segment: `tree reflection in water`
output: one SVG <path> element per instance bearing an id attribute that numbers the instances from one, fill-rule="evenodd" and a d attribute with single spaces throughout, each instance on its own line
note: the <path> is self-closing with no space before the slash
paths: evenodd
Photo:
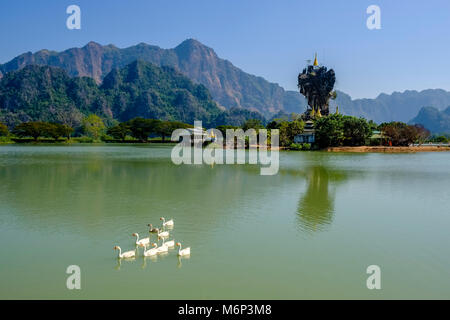
<path id="1" fill-rule="evenodd" d="M 322 166 L 314 166 L 307 169 L 306 177 L 308 186 L 306 191 L 300 199 L 297 210 L 301 229 L 309 232 L 320 231 L 324 230 L 324 229 L 333 222 L 335 192 L 334 187 L 347 179 L 347 175 L 343 172 L 334 171 Z"/>

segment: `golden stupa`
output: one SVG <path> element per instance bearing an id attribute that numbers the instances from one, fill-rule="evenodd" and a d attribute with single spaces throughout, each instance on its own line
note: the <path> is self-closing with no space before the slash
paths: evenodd
<path id="1" fill-rule="evenodd" d="M 322 117 L 320 110 L 320 108 L 318 108 L 317 115 L 317 117 L 320 117 L 318 118 Z"/>
<path id="2" fill-rule="evenodd" d="M 315 57 L 314 61 L 313 66 L 319 66 L 319 64 L 317 58 L 317 53 L 315 53 Z"/>

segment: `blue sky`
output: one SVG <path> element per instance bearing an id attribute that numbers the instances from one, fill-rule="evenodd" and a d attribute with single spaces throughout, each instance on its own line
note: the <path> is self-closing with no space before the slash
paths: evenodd
<path id="1" fill-rule="evenodd" d="M 213 48 L 220 57 L 230 60 L 233 64 L 247 72 L 263 77 L 288 89 L 296 90 L 296 76 L 317 50 L 320 62 L 335 69 L 337 76 L 336 88 L 350 94 L 354 98 L 372 98 L 383 92 L 440 88 L 450 90 L 450 0 L 430 0 L 426 1 L 410 0 L 310 0 L 189 0 L 82 0 L 42 0 L 38 1 L 14 0 L 0 3 L 0 64 L 24 52 L 43 49 L 60 50 L 82 46 L 91 41 L 124 47 L 144 42 L 166 48 L 172 48 L 187 38 L 194 38 Z M 72 4 L 80 5 L 82 13 L 82 30 L 68 30 L 66 26 L 66 7 Z M 366 26 L 366 9 L 371 3 L 381 7 L 381 30 L 368 30 Z"/>

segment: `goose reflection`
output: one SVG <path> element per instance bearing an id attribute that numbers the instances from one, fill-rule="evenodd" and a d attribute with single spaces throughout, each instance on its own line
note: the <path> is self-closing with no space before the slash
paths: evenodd
<path id="1" fill-rule="evenodd" d="M 181 268 L 183 264 L 182 265 L 182 260 L 189 260 L 190 258 L 190 256 L 177 256 L 177 268 L 179 269 Z"/>
<path id="2" fill-rule="evenodd" d="M 299 202 L 297 211 L 301 229 L 310 232 L 321 231 L 331 224 L 333 220 L 334 211 L 335 189 L 334 187 L 348 178 L 345 173 L 330 170 L 323 166 L 314 166 L 307 169 L 306 173 L 307 183 L 307 189 L 301 198 Z"/>
<path id="3" fill-rule="evenodd" d="M 115 267 L 113 268 L 118 271 L 120 271 L 121 270 L 122 262 L 133 262 L 137 259 L 134 257 L 132 258 L 128 258 L 116 259 L 117 261 L 117 263 Z"/>
<path id="4" fill-rule="evenodd" d="M 150 260 L 152 262 L 157 262 L 158 258 L 156 255 L 154 256 L 145 256 L 142 258 L 143 262 L 141 266 L 142 269 L 145 269 L 147 266 L 147 261 Z"/>

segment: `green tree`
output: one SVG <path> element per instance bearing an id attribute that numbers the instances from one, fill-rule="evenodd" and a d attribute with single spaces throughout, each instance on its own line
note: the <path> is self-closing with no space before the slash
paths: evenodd
<path id="1" fill-rule="evenodd" d="M 227 129 L 231 129 L 235 130 L 239 128 L 240 127 L 229 125 L 219 125 L 221 126 L 217 126 L 217 130 L 219 130 L 222 134 L 225 140 L 226 135 L 226 131 Z"/>
<path id="2" fill-rule="evenodd" d="M 47 128 L 47 123 L 41 122 L 37 121 L 39 122 L 25 122 L 18 125 L 13 129 L 13 134 L 17 136 L 22 138 L 27 137 L 31 137 L 36 141 L 37 141 L 39 137 L 44 136 L 48 127 Z"/>
<path id="3" fill-rule="evenodd" d="M 289 146 L 293 144 L 295 136 L 302 133 L 304 130 L 304 122 L 299 119 L 292 121 L 288 121 L 281 119 L 276 119 L 268 124 L 267 129 L 279 129 L 279 142 L 280 146 Z"/>
<path id="4" fill-rule="evenodd" d="M 163 142 L 165 141 L 165 137 L 169 135 L 171 135 L 174 126 L 173 125 L 170 121 L 160 121 L 156 127 L 155 129 L 157 134 L 159 134 L 161 137 Z"/>
<path id="5" fill-rule="evenodd" d="M 304 129 L 304 122 L 298 118 L 295 120 L 290 122 L 289 125 L 288 133 L 289 139 L 293 142 L 295 136 L 299 134 L 303 133 Z"/>
<path id="6" fill-rule="evenodd" d="M 7 136 L 9 135 L 9 131 L 7 126 L 2 123 L 0 123 L 0 136 Z"/>
<path id="7" fill-rule="evenodd" d="M 52 138 L 56 141 L 61 137 L 65 137 L 70 140 L 70 137 L 73 132 L 73 128 L 67 125 L 55 123 L 44 123 L 43 127 L 44 125 L 43 135 Z"/>
<path id="8" fill-rule="evenodd" d="M 344 140 L 343 123 L 343 116 L 339 114 L 333 114 L 328 116 L 317 119 L 315 123 L 315 132 L 316 142 L 320 148 L 323 148 L 335 146 L 340 146 Z"/>
<path id="9" fill-rule="evenodd" d="M 66 137 L 69 141 L 71 137 L 74 131 L 74 130 L 71 126 L 64 124 L 60 125 L 59 124 L 59 129 L 62 137 L 63 136 Z"/>
<path id="10" fill-rule="evenodd" d="M 177 129 L 183 129 L 190 128 L 193 126 L 179 121 L 160 121 L 157 125 L 155 129 L 157 134 L 159 134 L 162 138 L 162 140 L 164 143 L 166 136 L 171 136 L 173 131 Z"/>
<path id="11" fill-rule="evenodd" d="M 376 131 L 378 130 L 378 126 L 373 120 L 369 120 L 368 123 L 369 127 L 371 131 L 371 132 Z"/>
<path id="12" fill-rule="evenodd" d="M 289 136 L 289 122 L 287 121 L 283 121 L 279 123 L 278 123 L 277 127 L 272 129 L 278 129 L 279 131 L 279 145 L 282 146 L 287 146 L 291 144 L 292 144 L 292 142 Z"/>
<path id="13" fill-rule="evenodd" d="M 160 122 L 160 120 L 150 119 L 146 119 L 138 117 L 131 120 L 127 122 L 130 128 L 131 134 L 132 136 L 142 142 L 146 142 L 148 139 L 149 135 L 156 132 L 156 128 L 157 128 Z"/>
<path id="14" fill-rule="evenodd" d="M 105 130 L 105 126 L 102 119 L 98 116 L 94 114 L 92 114 L 82 119 L 82 124 L 83 132 L 87 135 L 91 137 L 96 140 L 98 140 L 101 135 L 104 131 Z"/>
<path id="15" fill-rule="evenodd" d="M 117 125 L 112 127 L 107 130 L 107 134 L 112 136 L 114 138 L 123 141 L 121 142 L 125 141 L 127 135 L 131 132 L 129 124 L 125 123 L 121 123 Z"/>
<path id="16" fill-rule="evenodd" d="M 283 121 L 288 121 L 286 120 L 279 119 L 275 119 L 273 120 L 267 124 L 267 129 L 277 129 L 279 128 L 279 124 Z"/>
<path id="17" fill-rule="evenodd" d="M 357 118 L 352 116 L 343 116 L 343 133 L 344 137 L 343 144 L 350 146 L 360 146 L 365 145 L 366 141 L 370 136 L 372 132 L 368 123 L 365 119 L 361 118 Z"/>
<path id="18" fill-rule="evenodd" d="M 261 120 L 257 119 L 249 119 L 242 125 L 242 129 L 245 131 L 249 129 L 254 129 L 258 132 L 259 129 L 264 129 L 264 125 L 262 124 Z"/>
<path id="19" fill-rule="evenodd" d="M 440 136 L 433 136 L 428 139 L 428 141 L 435 143 L 448 143 L 449 141 L 449 140 L 446 136 L 442 135 L 438 135 Z"/>

